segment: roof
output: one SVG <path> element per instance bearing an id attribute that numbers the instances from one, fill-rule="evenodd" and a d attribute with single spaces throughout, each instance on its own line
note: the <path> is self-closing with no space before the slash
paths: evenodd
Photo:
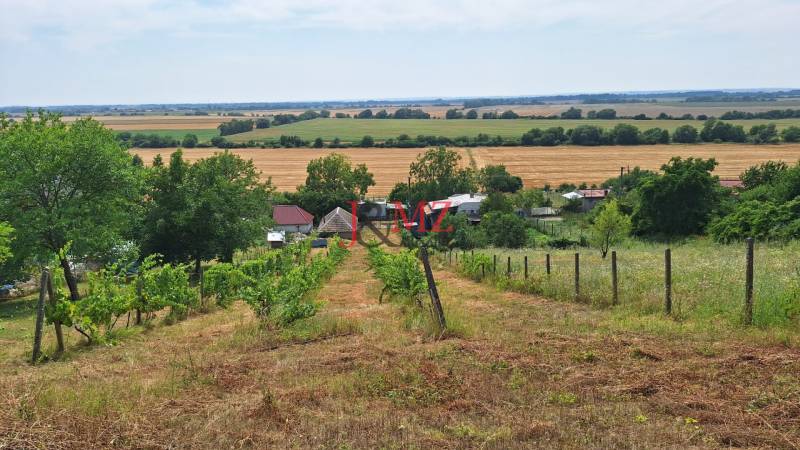
<path id="1" fill-rule="evenodd" d="M 719 182 L 721 186 L 731 188 L 740 188 L 744 186 L 743 182 L 739 179 L 720 179 Z"/>
<path id="2" fill-rule="evenodd" d="M 608 189 L 583 189 L 578 191 L 583 198 L 605 198 L 608 193 Z"/>
<path id="3" fill-rule="evenodd" d="M 313 215 L 296 205 L 275 205 L 273 208 L 273 218 L 278 225 L 304 225 L 313 223 Z"/>
<path id="4" fill-rule="evenodd" d="M 428 203 L 431 209 L 436 210 L 448 208 L 458 207 L 466 203 L 479 203 L 486 199 L 487 195 L 479 193 L 468 193 L 466 194 L 457 194 L 449 196 L 448 199 L 432 201 Z"/>
<path id="5" fill-rule="evenodd" d="M 334 233 L 349 232 L 353 231 L 353 222 L 357 223 L 357 217 L 355 217 L 349 212 L 340 207 L 337 207 L 323 218 L 318 228 L 318 232 L 329 232 Z"/>
<path id="6" fill-rule="evenodd" d="M 285 232 L 281 231 L 269 231 L 267 234 L 267 241 L 270 242 L 284 242 L 285 240 Z"/>
<path id="7" fill-rule="evenodd" d="M 578 192 L 568 192 L 570 193 L 563 194 L 562 197 L 571 200 L 584 197 L 583 196 L 583 195 Z"/>

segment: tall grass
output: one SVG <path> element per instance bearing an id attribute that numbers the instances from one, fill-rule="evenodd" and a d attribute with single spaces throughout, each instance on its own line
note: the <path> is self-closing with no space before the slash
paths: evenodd
<path id="1" fill-rule="evenodd" d="M 504 289 L 536 294 L 558 300 L 583 302 L 599 307 L 612 307 L 611 258 L 602 259 L 597 250 L 583 248 L 574 250 L 526 249 L 522 250 L 488 249 L 459 255 L 457 271 L 476 280 L 492 283 Z M 742 324 L 745 290 L 745 245 L 722 245 L 704 240 L 696 240 L 672 247 L 672 286 L 673 316 L 679 320 L 696 322 L 705 326 L 729 326 Z M 756 244 L 755 253 L 754 311 L 753 324 L 760 327 L 782 327 L 796 330 L 800 322 L 800 241 L 784 245 Z M 664 278 L 664 245 L 636 242 L 631 242 L 616 249 L 618 262 L 619 304 L 614 306 L 620 314 L 641 316 L 663 314 L 665 293 Z M 574 286 L 574 255 L 580 252 L 580 295 L 576 297 Z M 548 252 L 551 256 L 551 275 L 545 273 L 545 256 Z M 527 254 L 529 263 L 529 278 L 524 278 L 523 259 Z M 507 277 L 507 259 L 510 255 L 512 262 L 512 275 Z M 492 260 L 497 255 L 497 272 L 493 273 Z M 482 279 L 481 262 L 487 275 Z"/>

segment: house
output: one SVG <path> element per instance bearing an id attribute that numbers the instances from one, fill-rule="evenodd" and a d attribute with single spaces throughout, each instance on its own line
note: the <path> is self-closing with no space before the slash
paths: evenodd
<path id="1" fill-rule="evenodd" d="M 740 179 L 736 178 L 737 179 L 721 179 L 720 178 L 719 183 L 721 186 L 733 189 L 739 189 L 744 187 L 743 183 Z"/>
<path id="2" fill-rule="evenodd" d="M 323 218 L 318 227 L 318 232 L 322 235 L 338 235 L 343 238 L 352 239 L 355 230 L 357 229 L 358 221 L 357 217 L 340 207 L 337 207 Z"/>
<path id="3" fill-rule="evenodd" d="M 273 219 L 275 223 L 274 231 L 283 231 L 287 233 L 297 233 L 310 234 L 313 228 L 313 215 L 312 215 L 298 206 L 294 205 L 275 205 L 273 208 Z"/>
<path id="4" fill-rule="evenodd" d="M 582 207 L 582 212 L 587 212 L 592 209 L 593 209 L 596 204 L 604 200 L 608 195 L 610 191 L 609 189 L 584 189 L 576 191 L 581 195 Z"/>
<path id="5" fill-rule="evenodd" d="M 458 213 L 463 213 L 467 215 L 470 221 L 476 223 L 480 222 L 480 206 L 483 200 L 487 198 L 487 195 L 479 193 L 470 193 L 466 194 L 461 194 L 451 195 L 446 199 L 429 202 L 426 208 L 426 213 L 434 223 L 443 212 Z"/>
<path id="6" fill-rule="evenodd" d="M 271 248 L 280 248 L 284 246 L 286 241 L 286 235 L 285 231 L 269 231 L 267 234 L 267 242 Z"/>

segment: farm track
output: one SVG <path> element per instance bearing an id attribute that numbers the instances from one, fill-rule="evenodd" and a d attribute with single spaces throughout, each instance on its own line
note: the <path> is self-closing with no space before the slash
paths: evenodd
<path id="1" fill-rule="evenodd" d="M 763 145 L 727 144 L 683 145 L 675 144 L 631 147 L 613 146 L 586 147 L 570 146 L 548 147 L 477 147 L 469 149 L 457 148 L 462 156 L 462 166 L 471 165 L 474 160 L 477 169 L 489 164 L 505 164 L 511 173 L 521 177 L 526 187 L 540 187 L 547 183 L 555 186 L 561 183 L 599 183 L 619 175 L 620 167 L 633 168 L 637 166 L 656 171 L 673 156 L 714 158 L 720 163 L 714 173 L 723 178 L 736 178 L 749 167 L 768 160 L 782 160 L 790 164 L 800 160 L 800 144 Z M 370 189 L 369 195 L 387 195 L 396 183 L 406 181 L 409 166 L 426 148 L 409 149 L 405 148 L 282 149 L 236 149 L 232 151 L 247 159 L 252 159 L 265 180 L 269 176 L 280 191 L 292 191 L 305 182 L 307 164 L 311 160 L 334 152 L 346 155 L 355 163 L 365 163 L 374 174 L 376 185 Z M 156 154 L 168 155 L 175 149 L 132 149 L 131 153 L 138 153 L 148 165 Z M 185 159 L 192 161 L 209 156 L 220 149 L 184 149 Z"/>
<path id="2" fill-rule="evenodd" d="M 702 336 L 665 337 L 609 330 L 605 320 L 609 312 L 496 290 L 459 277 L 437 265 L 435 273 L 449 319 L 463 327 L 462 336 L 433 342 L 406 325 L 402 308 L 394 303 L 377 304 L 380 285 L 368 271 L 364 249 L 358 246 L 317 296 L 325 302 L 321 320 L 339 320 L 359 324 L 356 332 L 279 345 L 268 345 L 246 306 L 193 318 L 171 327 L 158 328 L 116 347 L 91 349 L 66 362 L 4 371 L 0 380 L 0 445 L 76 448 L 133 447 L 163 448 L 374 447 L 514 448 L 518 447 L 621 448 L 746 446 L 795 448 L 800 440 L 800 351 L 781 347 L 756 347 L 731 339 Z"/>

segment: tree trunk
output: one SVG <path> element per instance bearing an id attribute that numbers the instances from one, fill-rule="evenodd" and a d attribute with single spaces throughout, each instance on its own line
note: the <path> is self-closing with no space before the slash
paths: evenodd
<path id="1" fill-rule="evenodd" d="M 195 274 L 197 274 L 199 276 L 201 268 L 201 257 L 200 259 L 199 257 L 195 259 Z"/>
<path id="2" fill-rule="evenodd" d="M 70 297 L 71 301 L 78 301 L 80 297 L 79 296 L 77 281 L 70 267 L 69 263 L 66 258 L 60 258 L 60 264 L 64 273 L 64 277 L 70 292 Z"/>

